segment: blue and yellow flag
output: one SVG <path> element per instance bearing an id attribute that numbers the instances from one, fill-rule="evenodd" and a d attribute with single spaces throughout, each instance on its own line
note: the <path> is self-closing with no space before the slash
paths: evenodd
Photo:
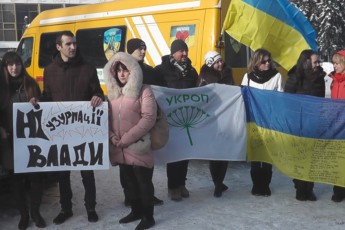
<path id="1" fill-rule="evenodd" d="M 317 50 L 316 37 L 315 31 L 303 14 L 303 13 L 286 0 L 231 0 L 230 4 L 223 26 L 223 31 L 225 31 L 236 40 L 254 50 L 260 48 L 264 48 L 270 51 L 275 61 L 287 70 L 291 69 L 296 62 L 301 52 L 305 49 L 310 49 Z"/>
<path id="2" fill-rule="evenodd" d="M 248 87 L 241 88 L 246 109 L 247 123 L 247 157 L 249 161 L 261 161 L 271 163 L 279 170 L 286 175 L 292 178 L 337 185 L 345 187 L 345 100 L 338 100 L 301 95 L 291 94 Z"/>

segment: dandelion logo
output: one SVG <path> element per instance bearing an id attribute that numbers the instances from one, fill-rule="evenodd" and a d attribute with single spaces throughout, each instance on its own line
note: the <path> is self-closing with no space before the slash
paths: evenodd
<path id="1" fill-rule="evenodd" d="M 167 115 L 169 125 L 175 127 L 181 127 L 184 129 L 186 129 L 190 144 L 193 145 L 193 143 L 190 130 L 191 128 L 195 128 L 197 124 L 199 124 L 211 115 L 208 114 L 203 110 L 194 106 L 183 106 L 174 110 Z"/>

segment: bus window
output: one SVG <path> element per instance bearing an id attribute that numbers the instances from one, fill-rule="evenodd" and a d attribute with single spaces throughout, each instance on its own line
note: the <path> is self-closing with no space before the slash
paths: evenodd
<path id="1" fill-rule="evenodd" d="M 23 63 L 25 67 L 26 68 L 31 66 L 32 57 L 33 49 L 33 37 L 28 37 L 23 39 L 22 39 L 19 45 L 18 46 L 17 51 L 18 53 L 21 57 L 23 61 Z"/>
<path id="2" fill-rule="evenodd" d="M 106 63 L 111 56 L 116 52 L 125 50 L 125 41 L 126 27 L 108 27 L 106 28 L 97 28 L 78 30 L 76 34 L 77 40 L 77 45 L 82 55 L 85 60 L 91 63 L 97 68 L 103 68 Z"/>
<path id="3" fill-rule="evenodd" d="M 39 67 L 42 68 L 46 67 L 48 65 L 52 62 L 53 58 L 57 53 L 56 44 L 55 45 L 57 34 L 60 32 L 54 32 L 52 33 L 44 33 L 41 35 L 39 53 Z"/>

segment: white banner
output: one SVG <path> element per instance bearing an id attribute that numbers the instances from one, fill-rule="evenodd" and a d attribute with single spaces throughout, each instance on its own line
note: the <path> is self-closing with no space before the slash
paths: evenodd
<path id="1" fill-rule="evenodd" d="M 174 89 L 156 86 L 152 86 L 157 102 L 165 112 L 170 126 L 170 134 L 168 143 L 165 147 L 155 152 L 155 163 L 157 164 L 173 162 L 188 159 L 222 160 L 237 161 L 246 161 L 246 120 L 245 109 L 240 87 L 217 84 L 211 84 L 203 87 L 187 89 Z"/>
<path id="2" fill-rule="evenodd" d="M 105 101 L 101 106 L 94 108 L 90 105 L 90 102 L 41 102 L 36 109 L 29 103 L 15 103 L 13 109 L 14 156 L 15 173 L 27 172 L 48 171 L 79 170 L 100 170 L 109 168 L 108 117 L 108 105 Z"/>

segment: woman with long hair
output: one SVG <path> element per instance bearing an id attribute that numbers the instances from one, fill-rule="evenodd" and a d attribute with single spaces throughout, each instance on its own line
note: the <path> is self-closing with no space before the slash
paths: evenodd
<path id="1" fill-rule="evenodd" d="M 248 65 L 248 71 L 244 76 L 241 85 L 248 86 L 260 89 L 267 90 L 283 91 L 283 80 L 281 74 L 277 71 L 271 58 L 271 53 L 264 49 L 257 49 L 251 57 L 250 61 Z M 251 192 L 253 195 L 260 196 L 271 196 L 271 191 L 269 186 L 271 181 L 272 175 L 272 165 L 268 163 L 264 162 L 260 162 L 252 161 L 251 164 L 251 170 L 250 172 L 253 184 Z"/>
<path id="2" fill-rule="evenodd" d="M 5 128 L 7 134 L 7 138 L 10 151 L 5 151 L 2 162 L 4 168 L 6 168 L 13 175 L 13 184 L 14 194 L 17 202 L 17 206 L 21 216 L 18 226 L 19 229 L 26 229 L 29 224 L 29 208 L 30 208 L 30 214 L 37 227 L 42 228 L 46 226 L 46 224 L 40 213 L 41 200 L 44 186 L 44 173 L 37 172 L 33 173 L 18 173 L 14 174 L 13 135 L 13 111 L 12 113 L 13 103 L 20 102 L 28 102 L 33 97 L 39 97 L 41 93 L 38 85 L 34 79 L 26 72 L 22 59 L 16 52 L 10 51 L 5 54 L 2 59 L 1 70 L 4 78 L 3 81 L 6 86 L 2 93 L 8 100 L 6 104 L 3 108 L 1 119 L 1 126 Z M 25 186 L 29 184 L 30 207 L 27 206 L 26 193 L 27 188 Z"/>
<path id="3" fill-rule="evenodd" d="M 321 97 L 325 97 L 325 83 L 324 78 L 326 74 L 323 70 L 319 63 L 318 54 L 312 50 L 308 49 L 302 51 L 298 59 L 296 64 L 288 73 L 288 78 L 284 90 L 285 92 L 290 93 L 306 95 Z M 297 179 L 293 179 L 294 184 L 296 189 L 296 199 L 302 201 L 316 201 L 316 197 L 313 191 L 314 183 Z"/>

